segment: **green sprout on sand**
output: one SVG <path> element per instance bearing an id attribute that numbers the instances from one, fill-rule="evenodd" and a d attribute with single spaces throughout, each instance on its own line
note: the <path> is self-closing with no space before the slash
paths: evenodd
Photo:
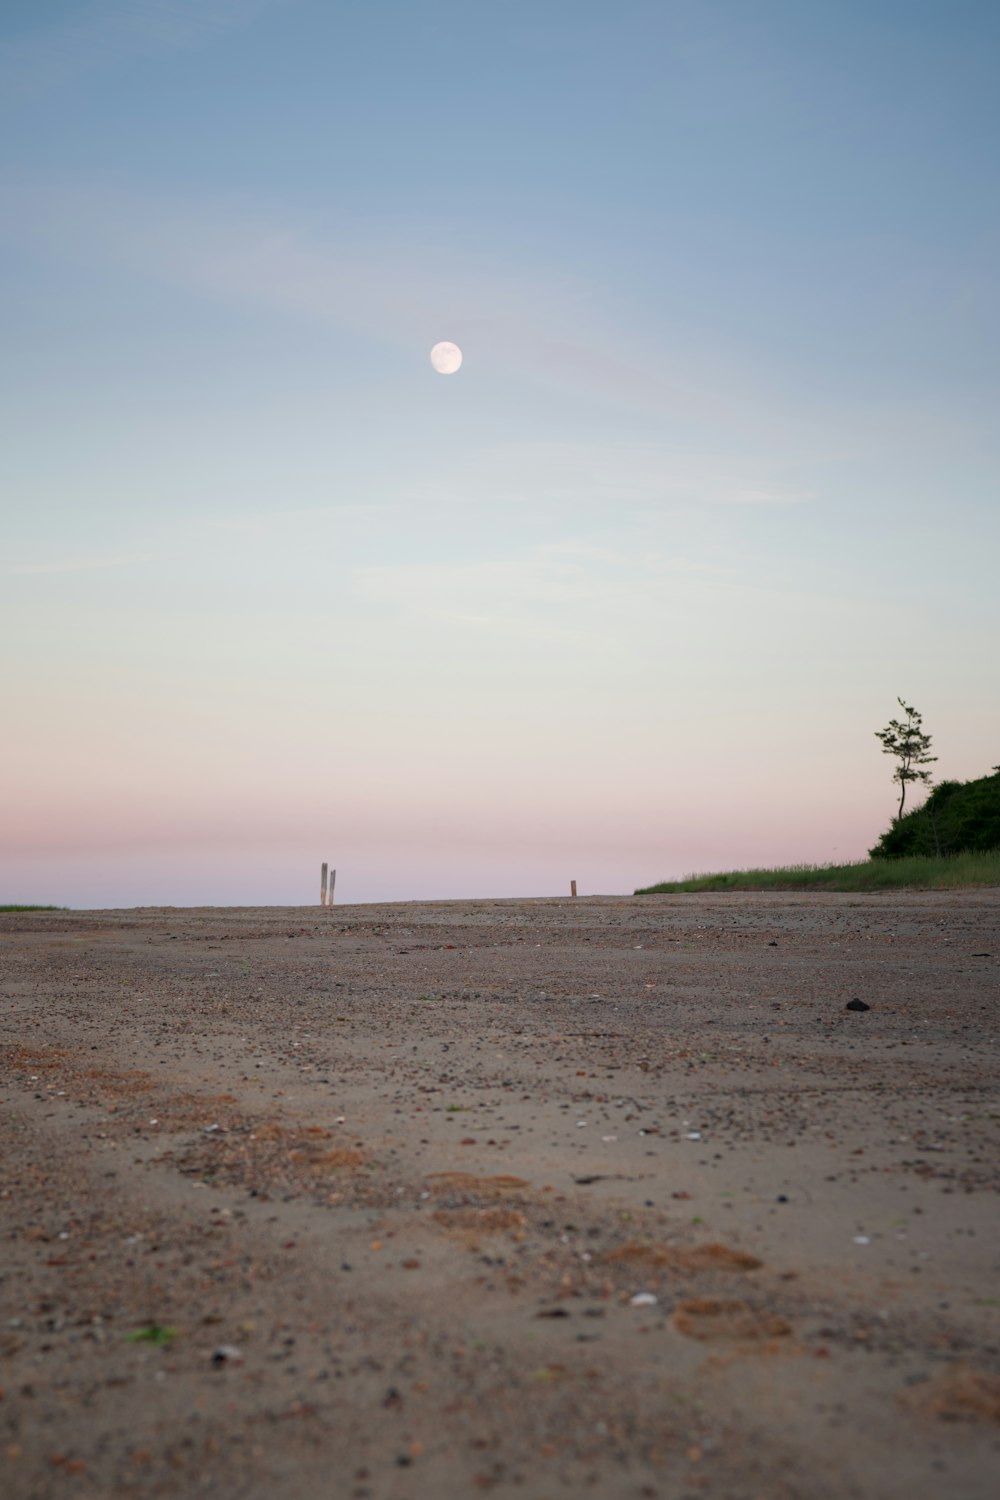
<path id="1" fill-rule="evenodd" d="M 150 1343 L 160 1347 L 169 1344 L 177 1335 L 178 1329 L 153 1322 L 142 1326 L 125 1335 L 126 1341 Z"/>

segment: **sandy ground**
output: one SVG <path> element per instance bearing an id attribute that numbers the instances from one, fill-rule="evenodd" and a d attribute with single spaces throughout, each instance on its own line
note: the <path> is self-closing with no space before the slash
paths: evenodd
<path id="1" fill-rule="evenodd" d="M 9 1497 L 341 1497 L 410 1500 L 457 1496 L 776 1497 L 980 1498 L 997 1493 L 1000 1464 L 1000 1102 L 997 1095 L 1000 891 L 869 896 L 689 896 L 405 904 L 346 908 L 149 910 L 0 916 L 2 1183 L 0 1187 L 0 1492 Z"/>

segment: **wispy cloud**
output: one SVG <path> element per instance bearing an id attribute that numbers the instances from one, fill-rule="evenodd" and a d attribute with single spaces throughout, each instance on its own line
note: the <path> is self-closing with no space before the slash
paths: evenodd
<path id="1" fill-rule="evenodd" d="M 82 6 L 74 13 L 53 24 L 43 24 L 15 39 L 0 43 L 0 98 L 14 104 L 34 98 L 82 74 L 109 68 L 166 50 L 181 50 L 206 45 L 227 32 L 249 23 L 264 9 L 287 0 L 107 0 Z"/>
<path id="2" fill-rule="evenodd" d="M 828 632 L 829 615 L 841 613 L 852 601 L 838 584 L 826 589 L 818 579 L 806 585 L 758 560 L 719 564 L 673 547 L 644 546 L 635 536 L 618 548 L 593 547 L 579 542 L 529 547 L 501 558 L 450 563 L 426 561 L 359 567 L 353 573 L 353 594 L 414 630 L 440 622 L 456 654 L 476 650 L 472 642 L 492 639 L 520 653 L 530 663 L 532 645 L 546 645 L 580 667 L 617 654 L 624 670 L 638 659 L 655 659 L 670 642 L 671 660 L 693 668 L 708 659 L 731 661 L 737 642 L 781 640 L 791 617 L 805 620 L 797 641 Z M 698 650 L 687 653 L 691 637 L 697 637 Z M 870 610 L 860 605 L 868 628 Z"/>
<path id="3" fill-rule="evenodd" d="M 579 618 L 611 585 L 608 555 L 570 545 L 532 548 L 522 555 L 492 560 L 453 564 L 419 563 L 360 567 L 354 571 L 354 592 L 361 598 L 412 615 L 496 629 L 518 637 L 572 637 L 578 633 L 572 622 L 573 609 Z"/>
<path id="4" fill-rule="evenodd" d="M 355 596 L 406 617 L 478 627 L 509 642 L 541 641 L 578 647 L 585 642 L 603 640 L 627 626 L 641 640 L 644 626 L 674 611 L 683 618 L 693 600 L 730 593 L 741 586 L 728 569 L 713 568 L 683 556 L 643 552 L 635 546 L 599 547 L 578 540 L 529 548 L 500 558 L 451 563 L 419 562 L 358 567 L 352 576 Z"/>
<path id="5" fill-rule="evenodd" d="M 756 454 L 721 455 L 654 442 L 536 442 L 484 450 L 472 460 L 460 460 L 437 475 L 433 485 L 414 492 L 409 499 L 422 505 L 451 501 L 465 505 L 469 494 L 503 507 L 513 507 L 526 499 L 580 510 L 589 505 L 661 509 L 666 505 L 760 506 L 789 505 L 813 499 L 815 495 L 789 479 L 781 461 Z"/>
<path id="6" fill-rule="evenodd" d="M 454 251 L 441 231 L 406 223 L 354 224 L 334 241 L 320 236 L 292 221 L 235 199 L 208 202 L 126 190 L 96 182 L 12 181 L 4 183 L 0 230 L 7 238 L 44 244 L 56 253 L 173 283 L 212 298 L 339 325 L 400 345 L 445 327 L 453 337 L 474 329 L 476 338 L 497 344 L 510 339 L 521 362 L 544 333 L 575 325 L 591 289 L 579 278 L 506 270 L 475 254 Z"/>
<path id="7" fill-rule="evenodd" d="M 744 373 L 701 370 L 695 383 L 680 353 L 671 361 L 644 344 L 640 334 L 620 327 L 601 309 L 598 289 L 585 277 L 554 266 L 518 264 L 509 253 L 494 256 L 475 246 L 456 247 L 449 227 L 412 221 L 353 222 L 335 238 L 321 235 L 287 216 L 233 199 L 209 202 L 163 196 L 96 183 L 11 180 L 3 185 L 0 234 L 17 242 L 43 244 L 49 252 L 171 283 L 213 300 L 282 313 L 310 323 L 325 322 L 407 350 L 424 347 L 444 330 L 480 362 L 525 382 L 540 382 L 596 395 L 608 404 L 760 443 L 815 448 L 815 435 L 770 404 Z"/>
<path id="8" fill-rule="evenodd" d="M 127 567 L 143 564 L 150 560 L 148 555 L 137 554 L 133 555 L 92 558 L 64 559 L 11 565 L 4 570 L 8 575 L 21 576 L 63 574 Z"/>

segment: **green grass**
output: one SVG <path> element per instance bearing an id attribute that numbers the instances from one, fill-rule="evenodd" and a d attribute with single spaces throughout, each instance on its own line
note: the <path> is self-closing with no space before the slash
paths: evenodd
<path id="1" fill-rule="evenodd" d="M 5 912 L 52 911 L 67 910 L 67 908 L 51 905 L 29 904 L 0 904 L 0 913 Z"/>
<path id="2" fill-rule="evenodd" d="M 848 865 L 798 865 L 768 869 L 747 869 L 713 874 L 693 875 L 678 881 L 667 881 L 635 891 L 635 895 L 646 894 L 740 890 L 821 890 L 854 892 L 907 889 L 948 889 L 971 886 L 1000 886 L 1000 849 L 941 857 L 913 856 L 895 859 L 875 859 Z"/>
<path id="3" fill-rule="evenodd" d="M 131 1342 L 147 1342 L 159 1346 L 167 1345 L 176 1337 L 178 1332 L 176 1328 L 156 1323 L 150 1323 L 124 1335 L 125 1339 Z"/>

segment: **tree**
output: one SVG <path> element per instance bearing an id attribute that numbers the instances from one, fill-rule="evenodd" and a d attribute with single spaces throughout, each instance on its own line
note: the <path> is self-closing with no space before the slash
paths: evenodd
<path id="1" fill-rule="evenodd" d="M 906 721 L 892 719 L 886 728 L 875 733 L 882 743 L 883 753 L 896 757 L 900 763 L 891 778 L 900 784 L 901 792 L 897 818 L 902 817 L 908 783 L 914 782 L 931 783 L 931 772 L 917 768 L 936 761 L 937 757 L 928 754 L 932 737 L 922 732 L 922 715 L 913 707 L 905 704 L 903 698 L 897 698 L 898 702 L 906 715 Z"/>

